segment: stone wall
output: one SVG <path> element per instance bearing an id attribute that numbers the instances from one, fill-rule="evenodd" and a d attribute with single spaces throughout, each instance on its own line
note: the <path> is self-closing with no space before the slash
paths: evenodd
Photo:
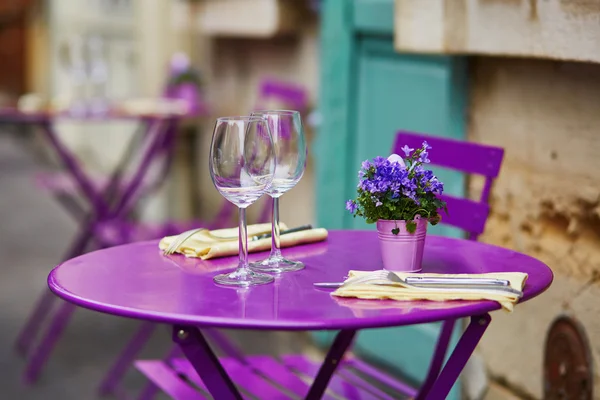
<path id="1" fill-rule="evenodd" d="M 495 313 L 491 326 L 480 347 L 492 377 L 536 398 L 542 397 L 544 339 L 548 328 L 553 319 L 561 314 L 573 314 L 583 325 L 590 341 L 596 366 L 600 355 L 600 183 L 598 176 L 600 170 L 600 111 L 600 65 L 577 63 L 482 57 L 472 59 L 468 140 L 501 146 L 506 149 L 502 170 L 493 190 L 492 212 L 482 241 L 514 249 L 541 259 L 551 267 L 555 274 L 555 282 L 546 294 L 517 308 L 513 314 Z M 480 182 L 474 179 L 469 187 L 474 193 L 479 190 Z M 596 392 L 600 391 L 598 373 L 596 379 Z"/>

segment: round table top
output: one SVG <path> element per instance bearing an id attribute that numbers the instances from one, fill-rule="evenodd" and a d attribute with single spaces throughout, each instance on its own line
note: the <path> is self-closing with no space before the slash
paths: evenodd
<path id="1" fill-rule="evenodd" d="M 382 268 L 377 234 L 373 231 L 331 231 L 328 239 L 324 242 L 283 249 L 285 257 L 303 261 L 306 266 L 304 270 L 282 274 L 274 283 L 241 289 L 218 286 L 212 281 L 212 276 L 237 266 L 237 256 L 204 261 L 179 255 L 163 256 L 158 248 L 157 241 L 141 242 L 92 252 L 62 263 L 51 272 L 48 278 L 49 288 L 60 297 L 82 307 L 119 316 L 177 324 L 242 329 L 305 330 L 338 329 L 357 329 L 408 325 L 483 314 L 501 308 L 495 301 L 449 301 L 445 302 L 419 301 L 365 300 L 331 296 L 331 290 L 316 289 L 314 282 L 335 282 L 343 280 L 349 270 L 376 270 Z M 455 273 L 523 272 L 528 274 L 522 302 L 539 295 L 551 284 L 553 277 L 551 270 L 539 260 L 511 250 L 467 240 L 427 236 L 422 272 Z M 251 254 L 250 260 L 263 259 L 267 253 Z"/>

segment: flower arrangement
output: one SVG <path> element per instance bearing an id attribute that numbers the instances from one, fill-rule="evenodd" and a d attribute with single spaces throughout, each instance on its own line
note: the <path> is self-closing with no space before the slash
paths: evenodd
<path id="1" fill-rule="evenodd" d="M 355 216 L 365 217 L 367 223 L 374 223 L 378 220 L 399 220 L 406 221 L 406 228 L 409 233 L 414 233 L 417 226 L 415 220 L 426 218 L 432 225 L 436 225 L 441 219 L 439 210 L 443 209 L 447 213 L 446 203 L 437 197 L 443 192 L 443 183 L 438 180 L 431 170 L 425 169 L 423 165 L 429 163 L 428 152 L 431 148 L 427 142 L 423 142 L 422 147 L 415 150 L 405 145 L 402 150 L 405 154 L 405 159 L 395 153 L 386 159 L 382 157 L 376 157 L 371 161 L 364 161 L 358 174 L 357 199 L 346 201 L 346 209 Z M 399 232 L 398 226 L 391 231 L 396 236 Z"/>

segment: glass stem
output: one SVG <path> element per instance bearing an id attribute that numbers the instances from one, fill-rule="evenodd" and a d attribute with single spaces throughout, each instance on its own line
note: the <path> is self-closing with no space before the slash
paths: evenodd
<path id="1" fill-rule="evenodd" d="M 239 250 L 240 272 L 249 272 L 248 265 L 248 240 L 246 218 L 246 208 L 239 208 Z"/>
<path id="2" fill-rule="evenodd" d="M 279 197 L 273 198 L 272 215 L 272 244 L 271 249 L 270 258 L 281 258 L 280 241 L 280 236 L 279 213 Z"/>

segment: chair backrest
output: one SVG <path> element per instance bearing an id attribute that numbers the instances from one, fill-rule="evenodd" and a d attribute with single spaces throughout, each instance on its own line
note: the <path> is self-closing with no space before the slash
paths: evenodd
<path id="1" fill-rule="evenodd" d="M 459 198 L 445 194 L 440 197 L 448 204 L 448 215 L 443 215 L 441 223 L 459 228 L 467 232 L 469 240 L 476 240 L 481 233 L 483 233 L 490 209 L 488 202 L 493 180 L 499 175 L 504 153 L 504 149 L 497 147 L 409 132 L 399 131 L 396 136 L 392 153 L 402 155 L 401 147 L 407 145 L 412 148 L 422 147 L 422 141 L 427 141 L 431 146 L 430 154 L 431 164 L 469 174 L 481 175 L 486 179 L 478 202 L 463 198 Z"/>
<path id="2" fill-rule="evenodd" d="M 300 85 L 271 78 L 265 78 L 259 85 L 259 92 L 255 109 L 283 108 L 288 108 L 302 112 L 308 107 L 308 95 L 305 89 Z"/>
<path id="3" fill-rule="evenodd" d="M 301 113 L 308 108 L 308 95 L 306 90 L 299 85 L 270 78 L 263 80 L 259 86 L 259 91 L 256 105 L 253 109 L 258 110 L 284 108 L 300 111 Z M 272 203 L 268 197 L 264 202 L 259 217 L 259 222 L 269 222 L 272 211 Z"/>

